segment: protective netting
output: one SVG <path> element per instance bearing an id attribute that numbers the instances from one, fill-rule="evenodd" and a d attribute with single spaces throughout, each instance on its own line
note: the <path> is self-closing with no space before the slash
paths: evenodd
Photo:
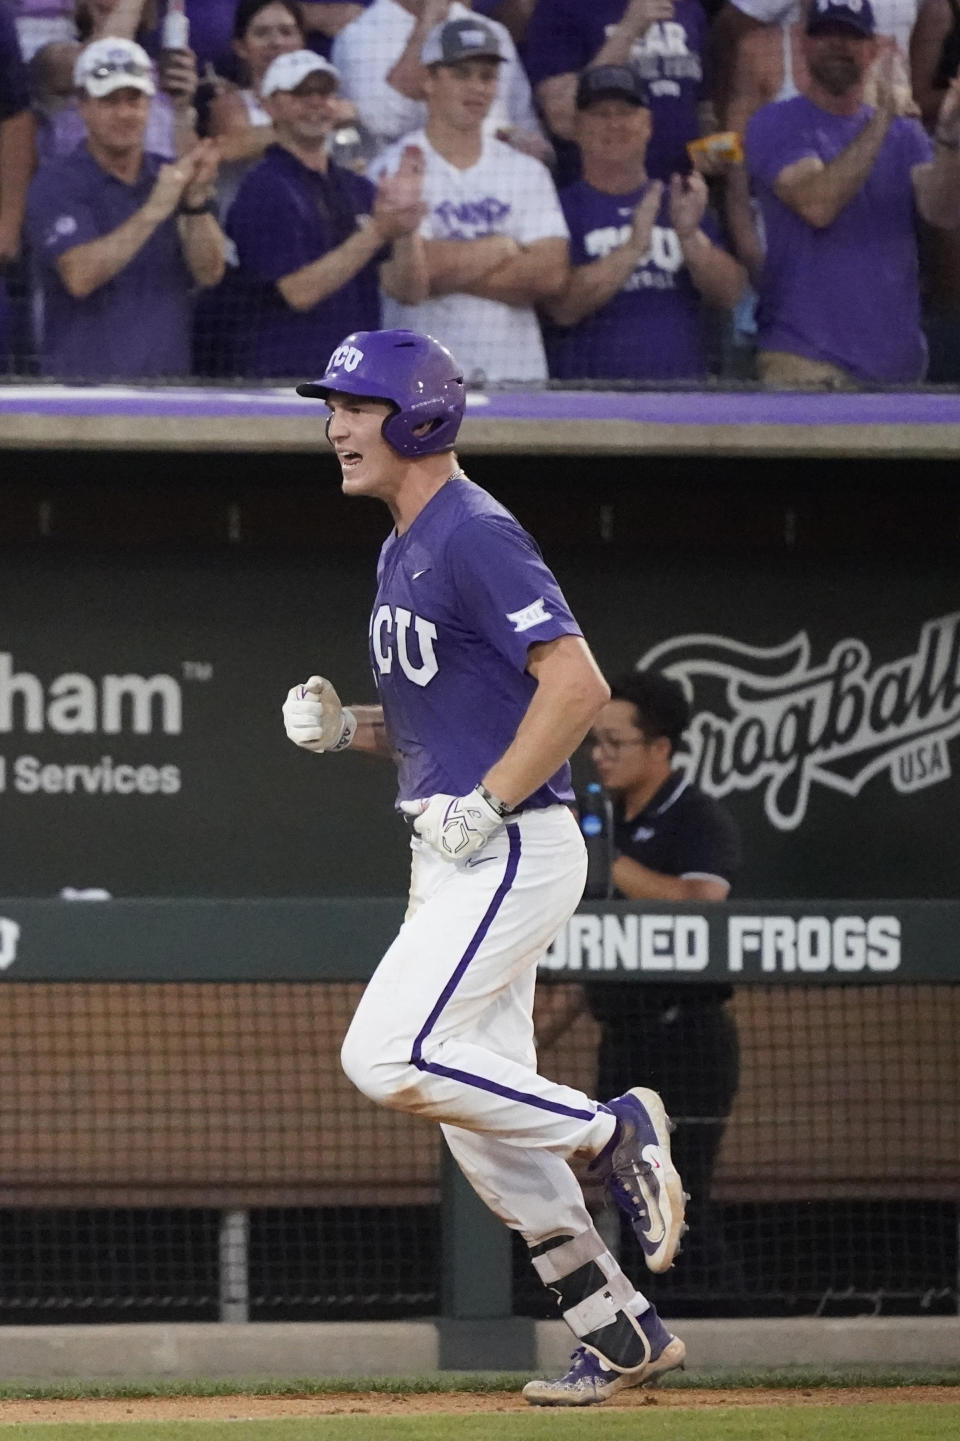
<path id="1" fill-rule="evenodd" d="M 259 1319 L 366 1318 L 435 1314 L 440 1308 L 440 1140 L 436 1127 L 371 1105 L 338 1072 L 338 1047 L 361 987 L 338 983 L 23 983 L 8 983 L 0 1023 L 0 1318 L 6 1322 L 248 1316 Z M 960 986 L 743 987 L 729 1000 L 688 986 L 681 999 L 641 983 L 596 983 L 634 1023 L 639 1047 L 627 1060 L 633 1083 L 657 1083 L 677 1121 L 676 1154 L 694 1196 L 686 1251 L 669 1277 L 640 1281 L 666 1315 L 955 1311 L 960 1181 Z M 567 984 L 542 985 L 537 1013 L 543 1071 L 595 1093 L 599 1066 L 611 1066 L 595 997 Z M 553 1314 L 518 1245 L 514 1309 L 520 1314 Z M 626 1230 L 595 1195 L 599 1223 L 638 1279 L 644 1269 Z"/>
<path id="2" fill-rule="evenodd" d="M 565 382 L 697 386 L 711 379 L 827 389 L 960 381 L 960 251 L 954 195 L 960 130 L 947 91 L 960 54 L 960 23 L 946 0 L 734 0 L 602 0 L 472 0 L 473 16 L 414 0 L 361 0 L 355 5 L 188 0 L 173 43 L 162 22 L 177 4 L 70 5 L 20 3 L 0 27 L 0 110 L 7 195 L 0 245 L 0 373 L 93 382 L 186 378 L 279 380 L 316 375 L 347 332 L 400 324 L 431 333 L 454 349 L 472 384 Z M 781 177 L 811 159 L 830 173 L 801 194 Z M 856 141 L 872 113 L 881 115 L 889 142 Z M 109 107 L 126 91 L 125 133 L 117 140 Z M 933 164 L 933 190 L 916 173 Z"/>

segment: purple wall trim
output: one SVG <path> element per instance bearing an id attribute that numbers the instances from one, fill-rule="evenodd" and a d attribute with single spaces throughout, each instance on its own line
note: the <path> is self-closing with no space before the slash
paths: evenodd
<path id="1" fill-rule="evenodd" d="M 683 426 L 777 425 L 804 426 L 960 424 L 960 393 L 944 391 L 834 394 L 742 392 L 645 392 L 507 391 L 469 394 L 467 415 L 472 418 L 496 420 L 630 421 Z M 0 414 L 39 414 L 63 416 L 122 416 L 207 419 L 220 418 L 301 418 L 314 412 L 319 425 L 323 412 L 314 401 L 298 398 L 292 389 L 247 389 L 75 387 L 48 385 L 0 385 Z"/>
<path id="2" fill-rule="evenodd" d="M 521 839 L 518 825 L 508 826 L 509 850 L 504 875 L 482 919 L 460 960 L 414 1042 L 411 1061 L 419 1070 L 453 1079 L 476 1088 L 555 1113 L 572 1116 L 579 1119 L 592 1120 L 596 1112 L 566 1107 L 507 1087 L 483 1077 L 427 1061 L 422 1058 L 422 1046 L 474 957 L 512 886 L 518 868 L 521 852 Z"/>

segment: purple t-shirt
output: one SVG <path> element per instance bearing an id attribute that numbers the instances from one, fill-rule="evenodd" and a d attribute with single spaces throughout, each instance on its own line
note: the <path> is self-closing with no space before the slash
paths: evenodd
<path id="1" fill-rule="evenodd" d="M 673 20 L 656 23 L 633 45 L 629 62 L 647 84 L 653 124 L 645 165 L 650 177 L 666 179 L 673 173 L 689 173 L 691 166 L 685 145 L 700 134 L 698 106 L 705 93 L 705 74 L 708 21 L 700 0 L 675 0 Z M 524 60 L 533 86 L 554 75 L 581 71 L 589 65 L 624 14 L 627 0 L 538 0 L 524 39 Z"/>
<path id="2" fill-rule="evenodd" d="M 322 372 L 332 352 L 349 331 L 380 328 L 378 266 L 390 250 L 381 250 L 350 281 L 306 312 L 297 312 L 286 304 L 275 282 L 325 255 L 348 239 L 371 212 L 376 189 L 369 180 L 330 161 L 326 175 L 311 170 L 281 145 L 273 145 L 244 179 L 227 218 L 227 231 L 237 248 L 241 281 L 246 288 L 248 354 L 241 361 L 243 373 L 255 377 L 301 376 Z"/>
<path id="3" fill-rule="evenodd" d="M 932 144 L 917 121 L 899 116 L 893 120 L 865 184 L 827 228 L 815 229 L 775 196 L 773 185 L 783 169 L 811 154 L 828 164 L 853 141 L 873 112 L 865 105 L 852 117 L 837 117 L 802 96 L 761 107 L 750 120 L 746 135 L 747 164 L 765 225 L 767 253 L 759 291 L 758 348 L 783 351 L 834 364 L 867 381 L 911 383 L 923 377 L 927 353 L 921 328 L 916 218 L 911 169 L 931 158 Z"/>
<path id="4" fill-rule="evenodd" d="M 13 15 L 4 1 L 0 0 L 0 123 L 29 108 L 30 94 L 26 68 L 23 61 Z"/>
<path id="5" fill-rule="evenodd" d="M 652 232 L 650 248 L 621 290 L 594 313 L 570 328 L 546 327 L 545 336 L 551 378 L 570 380 L 605 379 L 670 380 L 702 379 L 707 373 L 702 302 L 685 263 L 680 245 L 669 219 L 669 201 L 665 193 Z M 581 180 L 559 193 L 571 237 L 571 264 L 575 267 L 591 263 L 619 247 L 629 236 L 633 211 L 647 187 L 622 195 L 604 194 Z M 705 216 L 701 227 L 714 243 L 720 243 L 719 229 L 710 216 Z"/>
<path id="6" fill-rule="evenodd" d="M 509 746 L 537 686 L 526 669 L 529 647 L 568 634 L 582 634 L 535 542 L 510 513 L 484 490 L 464 478 L 450 479 L 428 503 L 402 537 L 393 532 L 382 547 L 378 565 L 378 588 L 370 624 L 370 658 L 391 742 L 399 754 L 398 802 L 443 793 L 458 795 L 468 793 Z M 539 807 L 572 800 L 569 766 L 565 764 L 524 804 Z"/>
<path id="7" fill-rule="evenodd" d="M 131 186 L 102 170 L 83 144 L 74 154 L 39 169 L 28 194 L 26 231 L 43 294 L 42 373 L 66 380 L 134 379 L 185 376 L 191 369 L 192 280 L 182 254 L 176 218 L 168 217 L 117 275 L 83 299 L 74 299 L 62 284 L 55 261 L 68 250 L 108 234 L 130 218 L 149 199 L 163 158 L 146 153 L 138 180 Z"/>

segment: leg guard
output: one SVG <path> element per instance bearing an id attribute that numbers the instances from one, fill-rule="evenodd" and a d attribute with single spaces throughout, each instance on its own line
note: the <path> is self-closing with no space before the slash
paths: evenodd
<path id="1" fill-rule="evenodd" d="M 638 1323 L 637 1315 L 647 1308 L 646 1303 L 627 1278 L 595 1229 L 591 1228 L 575 1236 L 565 1234 L 552 1237 L 531 1247 L 532 1264 L 546 1287 L 556 1295 L 563 1318 L 580 1342 L 616 1372 L 627 1374 L 643 1370 L 651 1358 L 651 1344 Z"/>

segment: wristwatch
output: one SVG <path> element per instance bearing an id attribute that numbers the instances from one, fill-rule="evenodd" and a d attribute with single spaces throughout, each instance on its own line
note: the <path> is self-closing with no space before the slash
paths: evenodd
<path id="1" fill-rule="evenodd" d="M 217 215 L 217 208 L 215 200 L 211 197 L 196 205 L 191 205 L 181 200 L 176 214 L 184 216 L 199 216 L 207 214 Z"/>

